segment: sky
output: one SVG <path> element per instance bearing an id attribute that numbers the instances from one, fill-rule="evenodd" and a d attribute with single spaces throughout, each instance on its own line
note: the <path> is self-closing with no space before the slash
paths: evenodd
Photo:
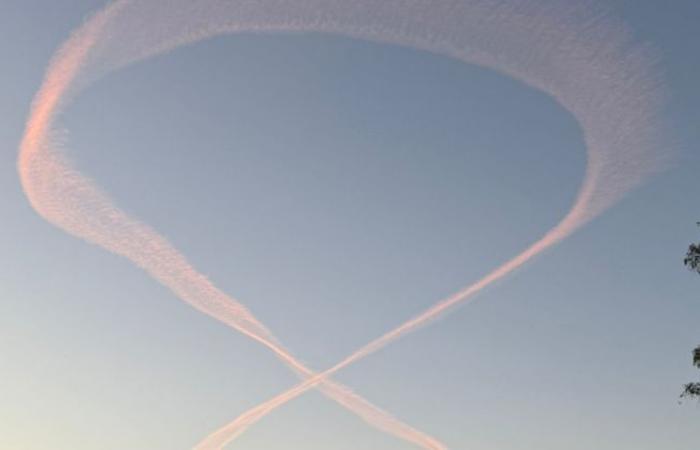
<path id="1" fill-rule="evenodd" d="M 224 291 L 243 301 L 304 363 L 319 371 L 506 261 L 542 235 L 566 214 L 580 185 L 587 159 L 581 130 L 574 117 L 550 97 L 504 74 L 419 50 L 328 35 L 243 35 L 208 39 L 112 73 L 81 94 L 62 117 L 68 157 L 126 211 L 154 227 Z M 625 21 L 635 39 L 655 46 L 669 99 L 663 112 L 676 146 L 673 164 L 581 230 L 450 315 L 340 372 L 335 378 L 399 418 L 442 440 L 450 449 L 694 449 L 700 438 L 698 405 L 677 403 L 682 384 L 698 377 L 690 362 L 690 350 L 699 343 L 700 280 L 681 266 L 687 243 L 698 239 L 697 189 L 700 94 L 694 84 L 700 75 L 696 2 L 680 0 L 662 8 L 657 1 L 608 1 L 611 14 Z M 66 234 L 38 216 L 22 191 L 15 162 L 29 108 L 54 49 L 104 1 L 5 0 L 0 17 L 3 70 L 0 74 L 0 216 L 0 449 L 185 449 L 246 410 L 297 383 L 297 377 L 261 346 L 188 306 L 130 262 Z M 269 414 L 229 447 L 248 449 L 403 449 L 411 446 L 379 432 L 313 391 Z"/>

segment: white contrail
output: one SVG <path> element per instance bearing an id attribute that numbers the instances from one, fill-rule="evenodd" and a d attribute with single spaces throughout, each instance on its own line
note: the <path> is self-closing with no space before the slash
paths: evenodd
<path id="1" fill-rule="evenodd" d="M 440 448 L 436 441 L 418 439 L 411 429 L 363 401 L 344 403 L 352 395 L 326 378 L 450 309 L 566 237 L 622 197 L 662 164 L 657 115 L 661 98 L 648 50 L 633 44 L 618 25 L 603 15 L 591 13 L 591 6 L 564 6 L 555 2 L 415 0 L 350 1 L 344 0 L 172 0 L 167 2 L 119 0 L 91 19 L 73 35 L 54 59 L 33 107 L 21 147 L 19 169 L 23 186 L 34 208 L 50 221 L 73 234 L 129 258 L 192 305 L 266 345 L 307 379 L 296 387 L 245 414 L 204 441 L 201 448 L 219 448 L 273 408 L 316 385 L 376 426 L 428 448 Z M 219 34 L 250 31 L 319 31 L 415 47 L 495 69 L 551 95 L 577 119 L 582 131 L 588 154 L 586 174 L 575 203 L 560 223 L 527 249 L 491 273 L 366 346 L 322 374 L 313 375 L 285 351 L 247 309 L 217 289 L 199 273 L 161 236 L 117 209 L 91 181 L 71 168 L 62 158 L 51 138 L 54 118 L 68 97 L 110 71 L 183 45 Z"/>

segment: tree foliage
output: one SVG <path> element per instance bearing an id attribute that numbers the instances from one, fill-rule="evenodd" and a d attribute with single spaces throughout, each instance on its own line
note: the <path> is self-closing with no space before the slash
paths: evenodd
<path id="1" fill-rule="evenodd" d="M 695 271 L 700 274 L 700 243 L 691 243 L 684 259 L 684 264 L 691 270 Z M 699 227 L 700 226 L 700 222 L 698 222 Z"/>
<path id="2" fill-rule="evenodd" d="M 688 383 L 684 385 L 682 395 L 681 393 L 681 398 L 687 397 L 700 399 L 700 382 L 694 382 L 692 383 Z M 700 346 L 699 346 L 693 350 L 693 365 L 700 369 Z"/>
<path id="3" fill-rule="evenodd" d="M 691 270 L 695 271 L 700 274 L 700 243 L 696 244 L 690 244 L 688 251 L 684 260 L 684 264 Z M 700 399 L 700 382 L 692 382 L 684 385 L 681 397 L 682 398 L 688 397 Z M 700 346 L 699 346 L 693 350 L 692 357 L 693 365 L 699 369 L 700 369 Z M 697 223 L 700 227 L 700 222 Z"/>
<path id="4" fill-rule="evenodd" d="M 689 269 L 698 272 L 700 275 L 700 244 L 690 244 L 690 245 L 685 258 L 684 259 L 684 263 Z"/>
<path id="5" fill-rule="evenodd" d="M 693 383 L 689 383 L 685 384 L 682 392 L 680 397 L 683 398 L 687 397 L 696 398 L 700 398 L 700 383 L 695 382 Z"/>

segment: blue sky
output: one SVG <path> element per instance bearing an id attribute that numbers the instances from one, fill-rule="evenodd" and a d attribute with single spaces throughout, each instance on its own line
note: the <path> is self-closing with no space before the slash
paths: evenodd
<path id="1" fill-rule="evenodd" d="M 495 72 L 419 51 L 328 36 L 243 36 L 211 39 L 112 74 L 83 94 L 64 116 L 73 162 L 102 185 L 117 203 L 167 236 L 203 273 L 246 304 L 305 362 L 319 370 L 503 262 L 542 234 L 566 212 L 582 177 L 586 154 L 576 121 L 549 97 Z M 657 2 L 611 1 L 611 10 L 627 22 L 637 38 L 656 45 L 671 98 L 666 112 L 680 150 L 674 167 L 655 178 L 587 227 L 452 315 L 342 372 L 338 378 L 377 404 L 445 441 L 453 449 L 691 449 L 697 446 L 698 407 L 675 403 L 682 383 L 696 376 L 690 365 L 690 349 L 699 342 L 700 280 L 681 267 L 685 246 L 698 236 L 697 184 L 700 93 L 694 86 L 700 71 L 695 45 L 700 35 L 694 25 L 700 6 L 685 0 L 661 10 Z M 22 194 L 15 168 L 17 146 L 29 105 L 52 51 L 101 1 L 7 1 L 0 22 L 8 37 L 0 43 L 0 54 L 8 63 L 0 77 L 1 206 L 0 263 L 0 447 L 27 449 L 187 449 L 208 432 L 296 381 L 292 374 L 261 347 L 185 305 L 128 262 L 66 235 L 37 216 Z M 378 433 L 316 393 L 309 393 L 266 418 L 231 448 L 262 449 L 401 449 L 407 445 Z"/>

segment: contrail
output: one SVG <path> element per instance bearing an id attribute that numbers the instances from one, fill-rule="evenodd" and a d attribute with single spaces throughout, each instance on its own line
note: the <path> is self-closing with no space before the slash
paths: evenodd
<path id="1" fill-rule="evenodd" d="M 112 205 L 109 199 L 89 180 L 71 168 L 58 152 L 51 137 L 54 119 L 71 90 L 75 78 L 98 39 L 104 26 L 126 3 L 121 1 L 97 14 L 71 37 L 55 56 L 46 75 L 44 83 L 35 99 L 22 142 L 18 165 L 25 192 L 34 208 L 47 219 L 70 233 L 101 246 L 134 262 L 192 306 L 234 328 L 267 347 L 296 372 L 305 377 L 315 375 L 277 343 L 271 333 L 241 304 L 218 289 L 187 262 L 185 258 L 162 237 L 145 225 L 134 220 Z M 381 430 L 426 449 L 440 450 L 446 447 L 439 441 L 403 423 L 370 403 L 339 383 L 328 381 L 319 388 L 323 393 L 354 412 L 364 420 Z"/>
<path id="2" fill-rule="evenodd" d="M 620 25 L 588 4 L 566 5 L 556 1 L 522 2 L 499 0 L 383 0 L 377 3 L 366 0 L 172 0 L 167 2 L 120 0 L 88 20 L 57 53 L 36 98 L 21 146 L 18 168 L 25 191 L 35 209 L 48 220 L 75 235 L 128 258 L 189 303 L 265 345 L 305 378 L 300 385 L 249 411 L 205 440 L 199 448 L 220 448 L 274 408 L 314 386 L 360 415 L 371 424 L 426 448 L 438 448 L 442 445 L 402 424 L 326 378 L 453 308 L 563 239 L 610 206 L 664 164 L 658 114 L 662 97 L 654 68 L 654 59 L 646 47 L 635 44 Z M 578 120 L 587 150 L 587 170 L 576 200 L 561 222 L 523 252 L 482 278 L 359 350 L 325 372 L 313 375 L 276 342 L 269 331 L 243 306 L 216 288 L 164 239 L 153 230 L 117 209 L 92 181 L 70 167 L 52 140 L 54 118 L 69 98 L 105 74 L 148 57 L 221 33 L 260 32 L 326 32 L 427 50 L 500 71 L 552 96 Z"/>
<path id="3" fill-rule="evenodd" d="M 521 266 L 535 256 L 564 238 L 577 226 L 575 216 L 571 215 L 558 226 L 526 250 L 475 283 L 446 298 L 416 317 L 408 321 L 361 348 L 331 368 L 308 378 L 296 386 L 249 410 L 225 426 L 205 438 L 196 448 L 202 450 L 219 449 L 239 436 L 250 426 L 276 408 L 300 395 L 340 370 L 380 349 L 402 336 L 424 325 L 447 311 L 451 308 L 470 299 L 477 293 Z"/>

